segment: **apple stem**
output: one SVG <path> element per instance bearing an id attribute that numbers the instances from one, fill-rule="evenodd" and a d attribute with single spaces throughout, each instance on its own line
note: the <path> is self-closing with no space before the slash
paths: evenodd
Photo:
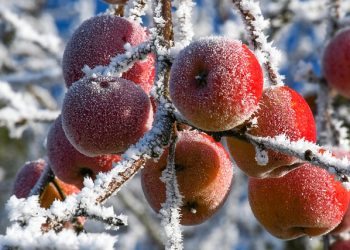
<path id="1" fill-rule="evenodd" d="M 61 187 L 61 186 L 57 180 L 56 176 L 51 182 L 55 187 L 59 193 L 60 196 L 62 200 L 65 200 L 66 196 L 66 195 L 62 188 Z"/>
<path id="2" fill-rule="evenodd" d="M 114 6 L 114 14 L 117 16 L 123 17 L 124 15 L 124 8 L 125 10 L 124 4 L 118 4 Z"/>
<path id="3" fill-rule="evenodd" d="M 41 195 L 47 185 L 55 179 L 55 176 L 53 172 L 48 164 L 46 164 L 45 168 L 41 174 L 40 178 L 38 180 L 33 188 L 30 193 L 29 196 L 36 195 Z"/>
<path id="4" fill-rule="evenodd" d="M 207 85 L 207 74 L 208 76 L 207 72 L 203 71 L 201 71 L 195 78 L 197 82 L 197 84 L 201 87 L 203 87 Z"/>

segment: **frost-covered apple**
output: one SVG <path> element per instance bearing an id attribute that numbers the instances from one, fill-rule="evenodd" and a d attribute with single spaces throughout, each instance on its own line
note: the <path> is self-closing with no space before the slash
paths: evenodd
<path id="1" fill-rule="evenodd" d="M 73 184 L 79 187 L 83 187 L 83 180 L 85 176 L 89 176 L 94 179 L 99 172 L 105 172 L 111 170 L 113 162 L 117 162 L 122 158 L 118 155 L 104 155 L 93 157 L 89 157 L 82 154 L 73 147 L 68 140 L 62 128 L 61 116 L 59 116 L 52 125 L 48 134 L 47 141 L 47 152 L 51 168 L 56 176 L 65 182 Z"/>
<path id="2" fill-rule="evenodd" d="M 250 205 L 253 212 L 258 221 L 273 235 L 282 239 L 292 239 L 306 235 L 311 237 L 326 234 L 337 226 L 343 218 L 348 206 L 350 193 L 339 181 L 335 180 L 334 176 L 329 173 L 325 170 L 315 166 L 305 163 L 300 167 L 279 178 L 267 178 L 261 179 L 253 178 L 249 178 L 249 185 L 248 192 Z"/>
<path id="3" fill-rule="evenodd" d="M 13 190 L 13 194 L 18 198 L 25 198 L 29 196 L 30 192 L 35 185 L 44 169 L 47 164 L 43 159 L 39 159 L 39 160 L 28 162 L 23 165 L 17 174 L 15 180 Z M 39 201 L 41 206 L 45 208 L 49 207 L 55 199 L 62 200 L 63 198 L 53 184 L 49 184 L 44 190 L 40 197 Z M 65 195 L 69 195 L 80 191 L 80 189 L 73 185 L 68 184 L 64 182 L 57 178 L 56 177 L 56 181 Z"/>
<path id="4" fill-rule="evenodd" d="M 326 47 L 322 60 L 324 75 L 329 85 L 337 90 L 339 94 L 345 97 L 350 98 L 350 39 L 350 29 L 348 28 L 341 31 L 334 36 Z"/>
<path id="5" fill-rule="evenodd" d="M 332 244 L 329 249 L 332 250 L 349 250 L 350 248 L 350 240 L 338 240 L 333 243 Z"/>
<path id="6" fill-rule="evenodd" d="M 181 224 L 186 225 L 192 225 L 201 223 L 214 214 L 223 204 L 230 189 L 233 176 L 233 169 L 228 154 L 222 145 L 216 142 L 209 135 L 195 131 L 186 131 L 179 132 L 179 139 L 176 146 L 175 157 L 175 165 L 177 180 L 179 186 L 179 190 L 183 197 L 181 211 Z M 141 177 L 142 187 L 146 198 L 151 206 L 155 211 L 159 211 L 162 203 L 166 200 L 165 184 L 160 179 L 162 172 L 166 167 L 168 154 L 168 148 L 156 163 L 152 158 L 146 164 L 142 172 Z"/>
<path id="7" fill-rule="evenodd" d="M 268 88 L 263 94 L 257 111 L 253 116 L 252 120 L 254 123 L 248 131 L 251 135 L 265 137 L 269 136 L 273 137 L 284 133 L 290 140 L 295 141 L 303 138 L 308 141 L 312 142 L 316 142 L 316 127 L 313 115 L 307 103 L 302 96 L 287 86 Z M 295 157 L 269 150 L 268 151 L 268 163 L 263 166 L 258 164 L 255 158 L 256 154 L 255 147 L 251 144 L 236 138 L 230 138 L 227 138 L 227 145 L 232 156 L 240 169 L 248 175 L 252 177 L 260 178 L 269 177 L 278 177 L 290 171 L 290 165 L 298 161 Z"/>
<path id="8" fill-rule="evenodd" d="M 254 54 L 249 50 L 247 46 L 238 41 L 219 37 L 210 37 L 194 42 L 181 51 L 175 60 L 171 70 L 170 85 L 170 95 L 172 100 L 177 108 L 186 119 L 195 126 L 201 129 L 209 131 L 222 131 L 230 129 L 244 122 L 256 110 L 258 102 L 262 94 L 263 80 L 262 70 Z"/>
<path id="9" fill-rule="evenodd" d="M 84 79 L 74 84 L 68 91 L 63 102 L 62 113 L 62 123 L 64 131 L 68 139 L 75 148 L 81 153 L 92 157 L 105 154 L 112 154 L 124 152 L 130 145 L 136 143 L 151 126 L 153 119 L 153 112 L 149 98 L 142 88 L 130 81 L 121 78 L 101 77 Z"/>
<path id="10" fill-rule="evenodd" d="M 336 235 L 345 232 L 350 232 L 350 208 L 349 206 L 341 222 L 335 229 L 330 232 L 330 234 Z M 350 159 L 350 152 L 338 149 L 332 149 L 332 153 L 338 158 L 341 158 L 346 157 L 349 161 Z"/>
<path id="11" fill-rule="evenodd" d="M 68 42 L 65 49 L 62 62 L 63 74 L 67 87 L 71 87 L 72 83 L 78 80 L 84 76 L 82 68 L 86 65 L 92 68 L 99 65 L 109 65 L 111 57 L 125 52 L 124 44 L 128 43 L 133 47 L 147 40 L 148 36 L 146 30 L 137 23 L 129 20 L 125 18 L 112 15 L 99 15 L 91 18 L 82 23 L 74 33 Z M 153 85 L 154 77 L 154 56 L 148 55 L 146 59 L 135 63 L 135 65 L 121 76 L 138 84 L 148 93 Z"/>

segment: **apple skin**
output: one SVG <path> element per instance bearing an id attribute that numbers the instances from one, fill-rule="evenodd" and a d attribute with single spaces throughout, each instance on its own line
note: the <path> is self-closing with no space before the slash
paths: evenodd
<path id="1" fill-rule="evenodd" d="M 297 238 L 305 235 L 312 237 L 326 234 L 336 227 L 341 221 L 347 209 L 350 195 L 349 191 L 327 171 L 318 167 L 305 163 L 300 167 L 279 178 L 266 178 L 262 179 L 254 178 L 249 178 L 248 187 L 248 193 L 250 205 L 253 212 L 258 221 L 263 225 L 266 230 L 276 237 L 286 240 Z"/>
<path id="2" fill-rule="evenodd" d="M 41 207 L 45 208 L 49 208 L 55 200 L 58 200 L 62 201 L 64 199 L 57 189 L 53 183 L 49 183 L 45 188 L 39 199 Z M 66 196 L 77 193 L 81 190 L 77 187 L 63 182 L 56 177 L 56 181 L 64 194 Z"/>
<path id="3" fill-rule="evenodd" d="M 295 91 L 288 87 L 284 86 L 280 87 L 276 87 L 265 90 L 260 101 L 258 111 L 253 115 L 253 119 L 256 119 L 256 124 L 249 129 L 248 133 L 255 136 L 265 137 L 269 136 L 272 137 L 277 135 L 284 134 L 292 141 L 304 138 L 306 140 L 312 142 L 316 142 L 316 127 L 313 115 L 307 103 L 302 96 Z M 276 177 L 282 176 L 293 169 L 289 166 L 299 161 L 297 158 L 268 149 L 268 156 L 269 160 L 266 166 L 260 166 L 255 159 L 256 154 L 254 146 L 247 142 L 231 137 L 226 137 L 227 145 L 231 155 L 239 168 L 249 176 L 257 178 Z"/>
<path id="4" fill-rule="evenodd" d="M 263 77 L 262 70 L 258 61 L 254 55 L 247 46 L 238 41 L 225 38 L 215 37 L 210 37 L 201 39 L 192 43 L 180 52 L 176 58 L 171 69 L 170 84 L 170 95 L 173 102 L 176 107 L 180 112 L 192 125 L 203 130 L 210 131 L 223 131 L 231 129 L 239 125 L 249 118 L 256 109 L 257 105 L 262 93 L 263 83 Z"/>
<path id="5" fill-rule="evenodd" d="M 26 198 L 29 196 L 30 192 L 35 185 L 38 180 L 39 180 L 40 176 L 47 164 L 43 159 L 38 159 L 38 160 L 25 163 L 18 172 L 15 179 L 13 190 L 13 194 L 18 198 Z M 55 199 L 59 200 L 63 199 L 55 187 L 51 182 L 44 190 L 39 199 L 40 205 L 45 208 L 49 208 L 52 203 Z M 57 178 L 56 177 L 56 181 L 59 185 L 63 192 L 67 195 L 73 194 L 79 192 L 80 190 L 78 187 L 65 183 Z"/>
<path id="6" fill-rule="evenodd" d="M 326 47 L 324 53 L 322 60 L 322 63 L 324 75 L 329 85 L 338 91 L 339 94 L 345 97 L 350 98 L 350 70 L 349 72 L 350 64 L 350 28 L 345 28 L 347 29 L 340 30 L 330 41 Z"/>
<path id="7" fill-rule="evenodd" d="M 332 244 L 329 249 L 330 250 L 349 250 L 350 248 L 350 240 L 339 240 L 333 243 Z"/>
<path id="8" fill-rule="evenodd" d="M 349 206 L 341 222 L 335 229 L 330 232 L 330 234 L 335 235 L 337 235 L 344 232 L 349 232 L 350 230 L 350 206 Z M 350 152 L 339 149 L 332 149 L 332 154 L 338 158 L 342 158 L 344 157 L 348 158 L 349 161 L 350 159 Z"/>
<path id="9" fill-rule="evenodd" d="M 59 116 L 52 125 L 49 131 L 47 139 L 47 153 L 51 168 L 56 176 L 67 183 L 73 184 L 79 188 L 83 188 L 83 178 L 87 175 L 94 179 L 99 172 L 106 172 L 112 169 L 112 163 L 120 161 L 121 157 L 120 155 L 103 155 L 95 157 L 89 157 L 82 154 L 73 147 L 68 140 L 63 130 L 62 125 L 61 116 Z"/>
<path id="10" fill-rule="evenodd" d="M 65 134 L 72 145 L 81 153 L 91 157 L 106 154 L 115 154 L 123 152 L 131 145 L 137 142 L 151 127 L 153 119 L 153 113 L 150 100 L 146 93 L 137 85 L 130 81 L 121 78 L 103 77 L 84 79 L 74 84 L 68 91 L 64 99 L 62 110 L 62 124 Z"/>
<path id="11" fill-rule="evenodd" d="M 175 165 L 177 173 L 177 179 L 180 193 L 183 195 L 183 204 L 181 208 L 181 225 L 193 225 L 202 223 L 214 214 L 223 204 L 230 190 L 233 177 L 233 168 L 228 154 L 222 145 L 216 142 L 209 136 L 203 133 L 186 130 L 179 132 L 179 139 L 176 146 L 175 157 Z M 158 161 L 156 163 L 152 158 L 147 162 L 141 173 L 141 183 L 146 198 L 153 210 L 157 212 L 161 209 L 161 204 L 166 201 L 165 185 L 160 179 L 162 172 L 166 167 L 168 154 L 167 148 Z M 193 213 L 194 209 L 197 212 Z"/>
<path id="12" fill-rule="evenodd" d="M 46 162 L 42 159 L 37 159 L 39 160 L 28 162 L 26 162 L 20 169 L 17 173 L 14 184 L 13 189 L 13 194 L 18 198 L 25 198 L 29 195 L 32 188 L 33 188 L 40 177 L 41 174 L 46 165 Z"/>
<path id="13" fill-rule="evenodd" d="M 92 68 L 99 65 L 105 66 L 109 64 L 112 57 L 125 52 L 124 44 L 128 43 L 132 46 L 138 45 L 148 39 L 147 31 L 137 23 L 129 20 L 125 18 L 112 15 L 97 15 L 83 22 L 76 30 L 67 44 L 64 52 L 62 62 L 63 74 L 67 87 L 69 87 L 85 75 L 81 69 L 86 65 Z M 145 60 L 136 62 L 131 69 L 122 74 L 122 78 L 124 78 L 134 82 L 142 87 L 146 93 L 149 93 L 154 81 L 155 69 L 154 65 L 155 61 L 153 55 L 148 55 Z"/>

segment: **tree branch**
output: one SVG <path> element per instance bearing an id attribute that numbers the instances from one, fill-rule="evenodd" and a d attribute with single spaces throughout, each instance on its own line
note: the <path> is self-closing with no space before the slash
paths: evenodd
<path id="1" fill-rule="evenodd" d="M 264 33 L 264 29 L 269 26 L 269 22 L 263 18 L 259 4 L 252 0 L 233 0 L 233 3 L 236 9 L 241 16 L 242 20 L 246 27 L 246 31 L 249 32 L 249 36 L 251 45 L 253 49 L 263 68 L 265 74 L 268 78 L 269 85 L 283 85 L 283 77 L 279 74 L 278 70 L 277 65 L 279 58 L 279 51 L 273 47 L 272 47 L 271 43 L 268 43 L 266 35 Z"/>

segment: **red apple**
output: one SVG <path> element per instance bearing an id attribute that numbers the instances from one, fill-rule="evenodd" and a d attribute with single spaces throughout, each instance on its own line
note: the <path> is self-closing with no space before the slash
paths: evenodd
<path id="1" fill-rule="evenodd" d="M 349 206 L 341 222 L 335 229 L 330 232 L 331 234 L 336 235 L 345 232 L 350 232 L 350 206 Z M 350 160 L 350 152 L 342 150 L 336 149 L 332 149 L 332 152 L 336 157 L 341 158 L 345 157 L 349 159 L 347 160 Z"/>
<path id="2" fill-rule="evenodd" d="M 180 52 L 176 58 L 171 69 L 170 84 L 170 96 L 176 107 L 187 120 L 195 126 L 201 129 L 209 131 L 222 131 L 230 129 L 239 125 L 249 118 L 256 109 L 257 105 L 262 93 L 263 81 L 262 71 L 258 61 L 254 55 L 247 46 L 238 41 L 225 38 L 215 37 L 210 37 L 194 42 Z"/>
<path id="3" fill-rule="evenodd" d="M 349 250 L 350 248 L 350 240 L 339 240 L 335 242 L 331 245 L 329 249 L 332 250 Z"/>
<path id="4" fill-rule="evenodd" d="M 137 23 L 129 20 L 125 18 L 112 15 L 99 15 L 91 18 L 82 23 L 74 33 L 68 42 L 65 49 L 62 62 L 63 74 L 67 87 L 69 87 L 75 82 L 84 76 L 82 68 L 86 65 L 92 68 L 99 65 L 109 65 L 111 57 L 125 52 L 124 45 L 128 43 L 133 46 L 138 45 L 148 39 L 147 31 Z M 123 74 L 122 77 L 138 84 L 143 88 L 146 93 L 149 93 L 154 81 L 154 56 L 148 55 L 145 61 L 136 62 L 133 67 Z"/>
<path id="5" fill-rule="evenodd" d="M 331 40 L 327 46 L 326 46 L 322 60 L 324 75 L 329 85 L 338 91 L 339 94 L 345 97 L 350 98 L 350 41 L 350 29 L 348 28 L 338 32 Z"/>
<path id="6" fill-rule="evenodd" d="M 253 212 L 258 221 L 263 225 L 265 229 L 275 236 L 282 239 L 292 239 L 306 235 L 311 237 L 326 234 L 336 227 L 341 221 L 347 209 L 349 201 L 350 195 L 349 191 L 345 189 L 341 182 L 335 180 L 334 176 L 329 173 L 325 170 L 315 166 L 305 163 L 300 167 L 279 178 L 267 178 L 263 179 L 249 178 L 249 187 L 248 192 L 250 205 Z"/>
<path id="7" fill-rule="evenodd" d="M 259 104 L 259 108 L 252 118 L 257 122 L 248 131 L 251 135 L 263 137 L 273 137 L 284 133 L 290 140 L 295 141 L 303 138 L 308 141 L 312 142 L 316 142 L 316 127 L 313 115 L 306 101 L 295 91 L 287 87 L 283 86 L 268 89 L 264 92 Z M 249 176 L 258 178 L 282 176 L 291 170 L 290 165 L 299 161 L 297 158 L 270 150 L 268 150 L 268 165 L 260 166 L 255 159 L 256 152 L 253 145 L 244 141 L 234 138 L 227 138 L 227 146 L 238 167 Z"/>
<path id="8" fill-rule="evenodd" d="M 100 172 L 105 172 L 111 170 L 113 162 L 117 162 L 122 158 L 118 155 L 103 155 L 95 157 L 89 157 L 82 154 L 72 146 L 66 137 L 62 127 L 61 116 L 59 116 L 52 125 L 48 134 L 47 141 L 47 152 L 51 168 L 57 177 L 66 182 L 75 185 L 80 188 L 83 187 L 83 178 L 86 176 L 93 178 Z"/>
<path id="9" fill-rule="evenodd" d="M 18 198 L 25 198 L 29 196 L 30 192 L 35 185 L 38 180 L 39 180 L 40 176 L 47 164 L 44 160 L 40 159 L 39 160 L 26 163 L 19 171 L 16 176 L 13 190 L 13 194 Z M 55 186 L 50 182 L 45 188 L 39 199 L 41 207 L 48 208 L 56 198 L 58 200 L 63 200 L 64 197 L 59 193 Z M 76 186 L 65 183 L 57 178 L 56 177 L 56 181 L 65 195 L 69 195 L 81 191 Z"/>
<path id="10" fill-rule="evenodd" d="M 175 154 L 175 165 L 178 185 L 180 193 L 183 195 L 183 204 L 181 208 L 181 224 L 186 225 L 192 225 L 201 223 L 206 220 L 215 213 L 224 202 L 230 188 L 233 176 L 233 169 L 228 154 L 221 144 L 216 142 L 209 136 L 203 133 L 186 130 L 179 132 L 179 141 L 177 142 Z M 141 174 L 142 187 L 146 198 L 153 209 L 158 212 L 165 201 L 166 197 L 165 190 L 165 185 L 160 179 L 161 175 L 167 164 L 168 150 L 166 150 L 157 162 L 151 159 L 146 164 Z"/>
<path id="11" fill-rule="evenodd" d="M 106 154 L 112 154 L 124 152 L 129 146 L 135 143 L 142 137 L 144 133 L 150 129 L 153 119 L 153 113 L 149 97 L 141 88 L 130 81 L 121 78 L 101 77 L 85 79 L 74 84 L 68 91 L 63 102 L 62 113 L 62 124 L 66 135 L 71 144 L 81 153 L 91 157 Z"/>

